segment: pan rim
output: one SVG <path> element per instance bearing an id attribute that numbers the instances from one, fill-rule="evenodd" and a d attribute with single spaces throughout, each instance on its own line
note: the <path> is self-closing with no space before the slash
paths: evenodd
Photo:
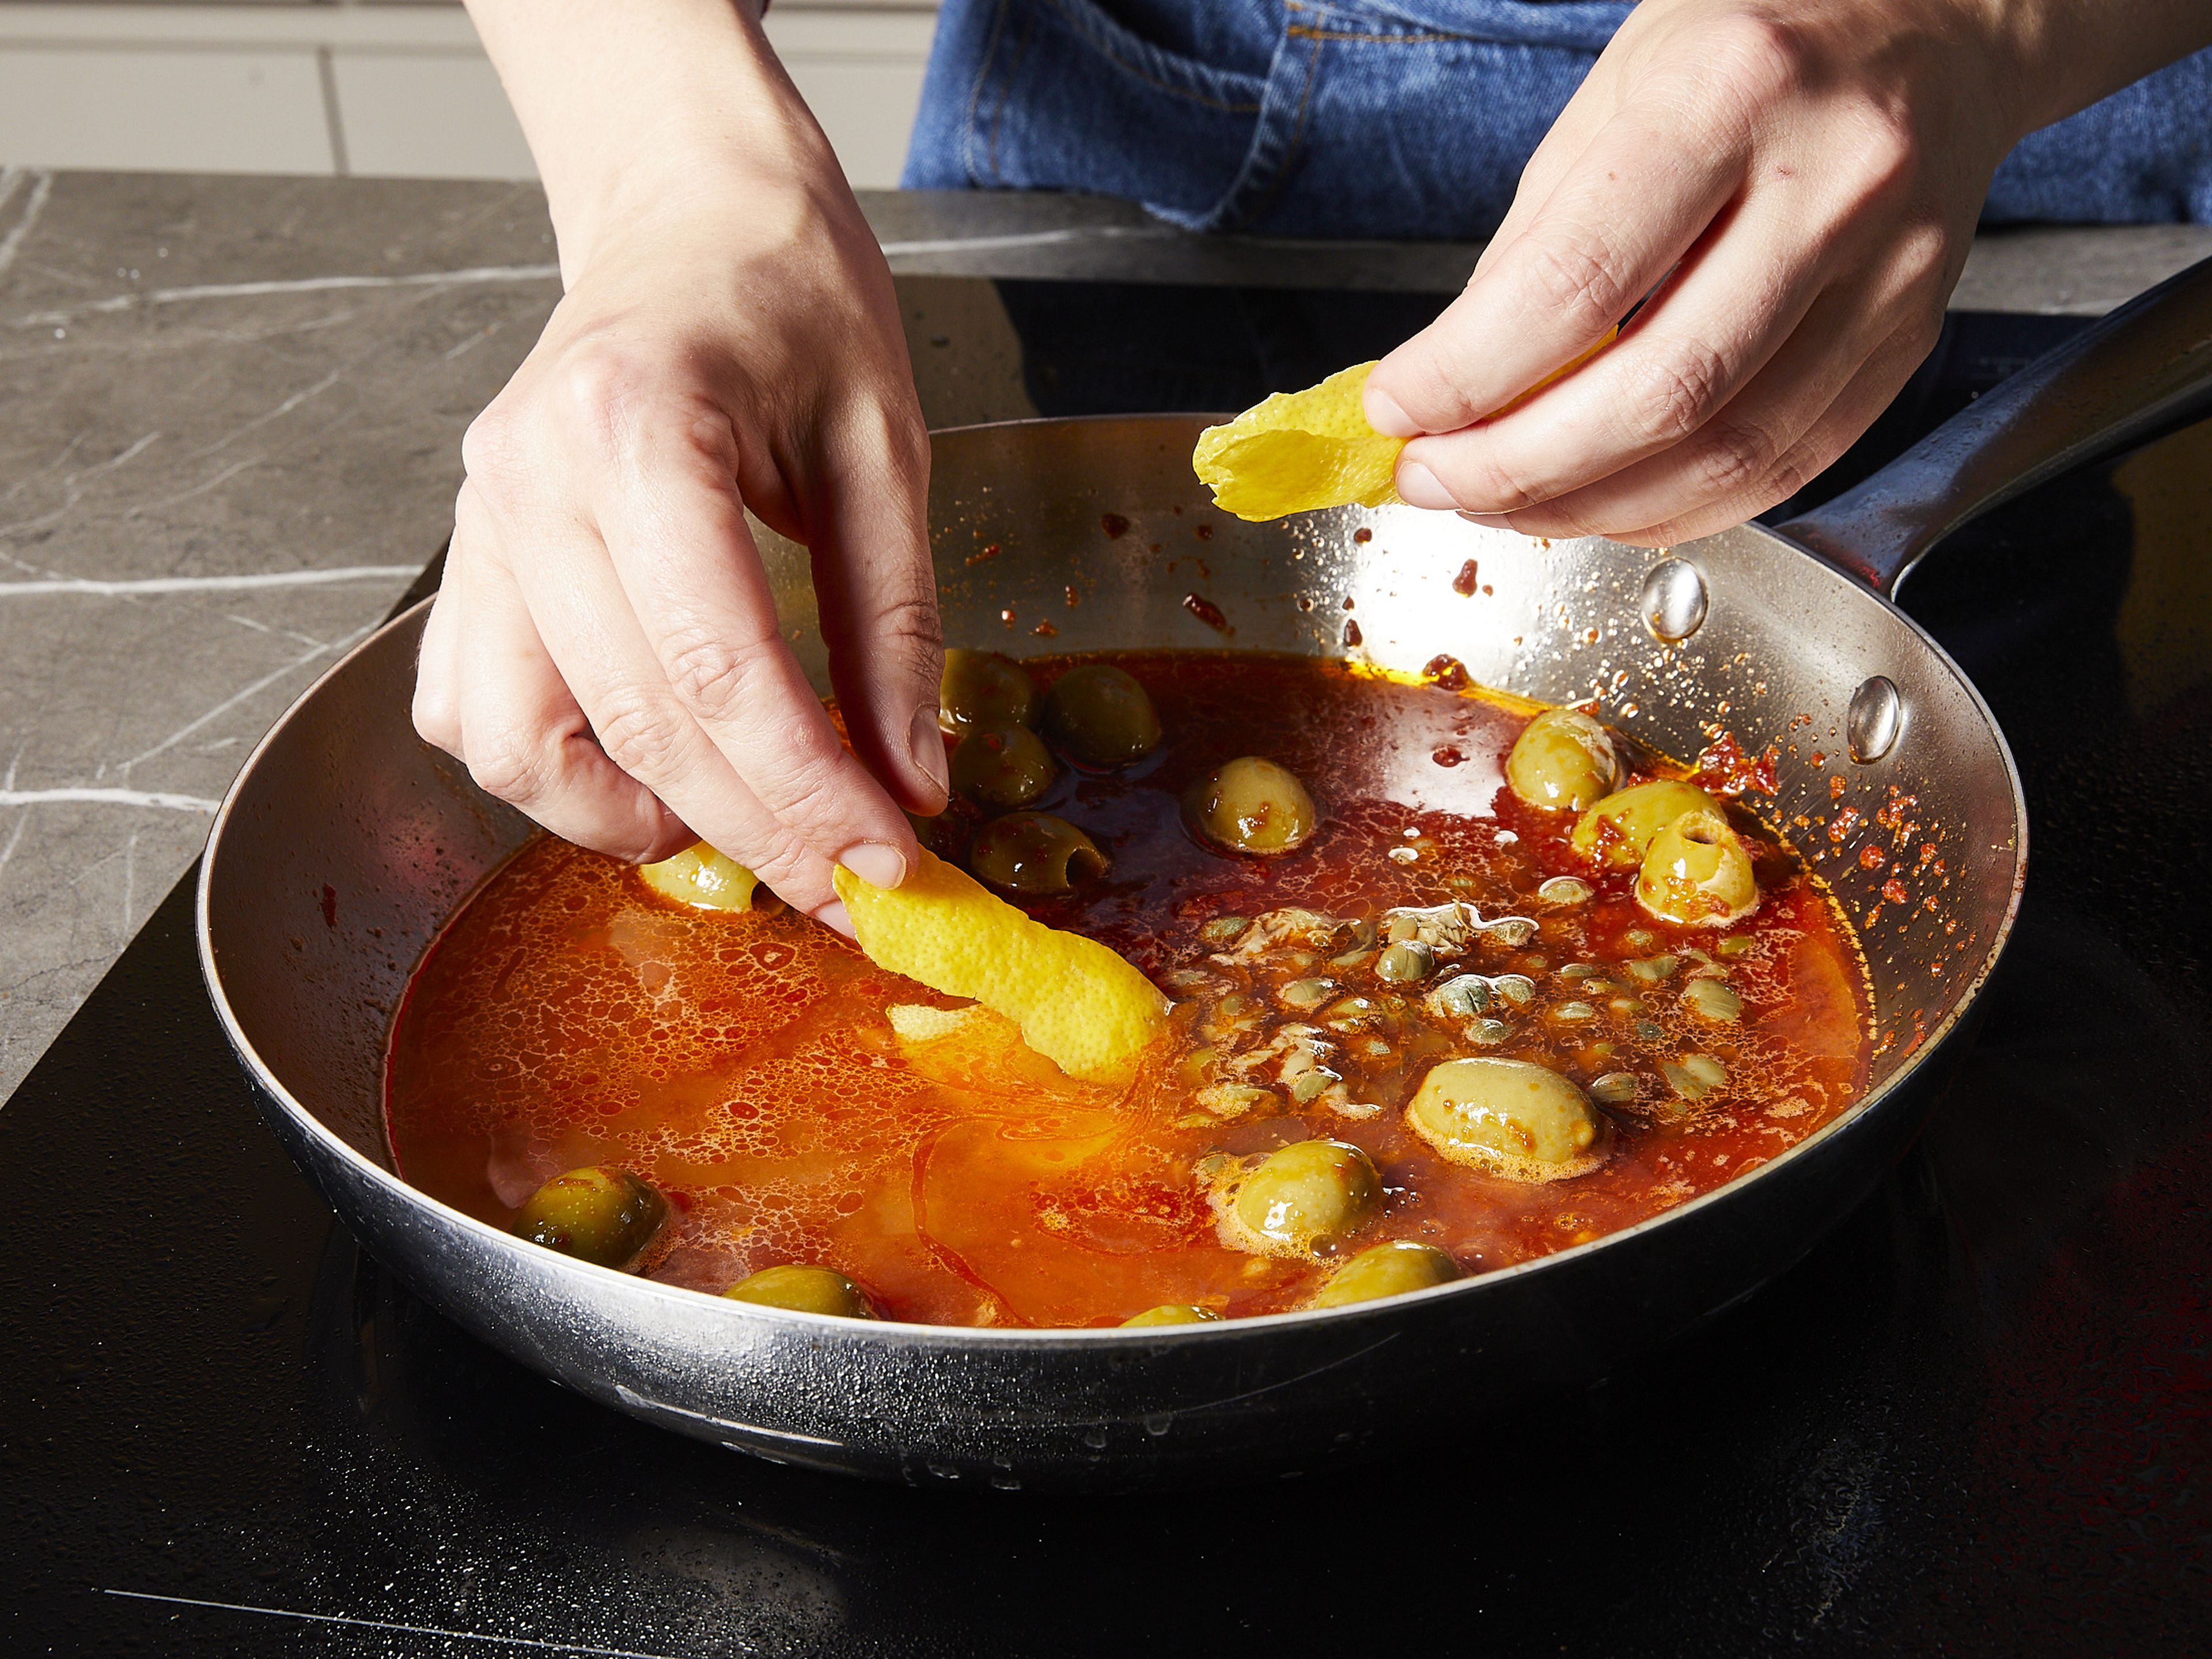
<path id="1" fill-rule="evenodd" d="M 211 915 L 213 872 L 230 818 L 262 761 L 326 684 L 399 630 L 417 627 L 436 595 L 427 596 L 362 638 L 300 694 L 256 744 L 223 796 L 203 852 L 195 896 L 195 943 L 205 986 L 227 1039 L 262 1094 L 340 1163 L 406 1206 L 427 1207 L 441 1224 L 477 1237 L 485 1248 L 512 1252 L 543 1271 L 592 1274 L 584 1283 L 604 1285 L 610 1277 L 653 1299 L 679 1299 L 704 1322 L 719 1319 L 738 1328 L 763 1320 L 836 1333 L 843 1340 L 863 1341 L 876 1334 L 908 1347 L 918 1342 L 949 1351 L 979 1346 L 1002 1352 L 1031 1346 L 1048 1351 L 1239 1340 L 1275 1329 L 1371 1319 L 1386 1310 L 1480 1293 L 1528 1275 L 1580 1263 L 1599 1250 L 1642 1239 L 1678 1219 L 1738 1200 L 1764 1176 L 1863 1127 L 1949 1042 L 1988 984 L 2012 935 L 2024 893 L 2028 856 L 2028 823 L 2020 774 L 2002 729 L 1978 689 L 1941 645 L 1896 605 L 1771 528 L 1754 524 L 1747 527 L 1813 562 L 1823 574 L 1887 611 L 1914 635 L 1970 698 L 1997 748 L 2013 802 L 2013 876 L 2004 911 L 1965 989 L 1893 1074 L 1831 1121 L 1765 1162 L 1691 1200 L 1583 1243 L 1448 1283 L 1371 1302 L 1173 1327 L 997 1328 L 934 1325 L 890 1320 L 855 1320 L 734 1303 L 545 1251 L 437 1200 L 362 1155 L 302 1103 L 255 1049 L 232 1007 L 216 957 Z M 1205 418 L 1185 414 L 1035 418 L 946 428 L 942 435 L 1036 425 Z M 1693 544 L 1673 551 L 1694 558 Z"/>

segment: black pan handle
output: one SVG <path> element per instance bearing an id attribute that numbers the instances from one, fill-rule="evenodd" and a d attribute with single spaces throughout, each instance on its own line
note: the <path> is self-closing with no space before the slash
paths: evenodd
<path id="1" fill-rule="evenodd" d="M 1780 527 L 1780 532 L 1887 595 L 1932 546 L 1959 526 L 2053 477 L 2109 457 L 2212 411 L 2212 259 L 2203 260 L 2140 295 L 2008 378 L 1857 487 Z"/>

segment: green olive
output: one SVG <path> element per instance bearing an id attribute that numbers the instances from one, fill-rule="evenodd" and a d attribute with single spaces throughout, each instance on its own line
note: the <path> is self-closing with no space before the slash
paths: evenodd
<path id="1" fill-rule="evenodd" d="M 1057 769 L 1042 741 L 1025 726 L 973 726 L 959 740 L 950 763 L 950 780 L 956 793 L 981 805 L 1005 809 L 1022 806 L 1041 796 L 1053 783 Z"/>
<path id="2" fill-rule="evenodd" d="M 940 685 L 939 724 L 948 732 L 959 733 L 976 726 L 1033 725 L 1037 696 L 1032 681 L 1021 667 L 1000 653 L 954 647 L 946 649 Z"/>
<path id="3" fill-rule="evenodd" d="M 1449 1254 L 1435 1247 L 1407 1240 L 1394 1240 L 1364 1249 L 1343 1263 L 1308 1304 L 1314 1308 L 1334 1307 L 1405 1293 L 1452 1281 L 1460 1277 L 1458 1266 Z"/>
<path id="4" fill-rule="evenodd" d="M 860 1319 L 873 1319 L 879 1316 L 871 1300 L 850 1279 L 833 1269 L 821 1266 L 791 1264 L 771 1267 L 755 1273 L 727 1288 L 722 1294 L 729 1299 L 805 1312 Z"/>
<path id="5" fill-rule="evenodd" d="M 669 1219 L 670 1207 L 663 1194 L 628 1169 L 588 1166 L 565 1172 L 546 1182 L 523 1204 L 512 1229 L 520 1236 L 558 1252 L 607 1267 L 626 1268 L 637 1262 L 656 1241 Z"/>
<path id="6" fill-rule="evenodd" d="M 1243 757 L 1215 769 L 1193 786 L 1185 796 L 1185 810 L 1193 826 L 1206 841 L 1230 850 L 1265 855 L 1292 851 L 1310 838 L 1319 817 L 1313 797 L 1297 775 L 1273 761 L 1259 757 Z"/>
<path id="7" fill-rule="evenodd" d="M 979 832 L 970 849 L 970 865 L 977 876 L 1000 888 L 1024 895 L 1041 896 L 1069 892 L 1080 883 L 1103 876 L 1109 865 L 1106 856 L 1085 832 L 1062 819 L 1048 814 L 1019 812 L 996 819 Z"/>
<path id="8" fill-rule="evenodd" d="M 667 897 L 696 908 L 732 912 L 750 911 L 758 879 L 750 872 L 702 841 L 665 860 L 640 866 L 639 874 L 647 886 Z"/>
<path id="9" fill-rule="evenodd" d="M 1103 770 L 1133 762 L 1152 752 L 1161 743 L 1162 729 L 1153 702 L 1142 685 L 1123 670 L 1107 665 L 1091 664 L 1073 668 L 1055 681 L 1046 696 L 1042 723 L 1046 737 L 1078 765 Z"/>
<path id="10" fill-rule="evenodd" d="M 1527 804 L 1547 810 L 1583 810 L 1610 792 L 1620 775 L 1620 762 L 1611 733 L 1590 714 L 1569 707 L 1545 710 L 1529 721 L 1510 751 L 1505 768 L 1506 780 L 1514 794 Z"/>
<path id="11" fill-rule="evenodd" d="M 1357 1146 L 1319 1139 L 1279 1147 L 1237 1183 L 1224 1221 L 1239 1247 L 1269 1254 L 1304 1254 L 1349 1235 L 1370 1217 L 1381 1200 L 1381 1179 L 1367 1154 Z"/>
<path id="12" fill-rule="evenodd" d="M 1636 900 L 1649 913 L 1662 919 L 1692 925 L 1723 926 L 1747 915 L 1757 907 L 1759 896 L 1750 854 L 1718 809 L 1705 809 L 1685 813 L 1659 832 L 1650 842 L 1636 884 Z"/>
<path id="13" fill-rule="evenodd" d="M 1572 832 L 1572 844 L 1578 853 L 1615 868 L 1628 869 L 1640 866 L 1655 836 L 1685 813 L 1702 810 L 1719 811 L 1717 801 L 1698 787 L 1675 780 L 1657 780 L 1607 795 L 1582 813 Z"/>
<path id="14" fill-rule="evenodd" d="M 1218 1322 L 1221 1316 L 1210 1310 L 1193 1304 L 1162 1304 L 1135 1315 L 1121 1322 L 1123 1328 L 1139 1328 Z"/>
<path id="15" fill-rule="evenodd" d="M 1607 1127 L 1580 1089 L 1565 1077 L 1540 1064 L 1495 1057 L 1477 1057 L 1445 1061 L 1430 1070 L 1405 1113 L 1408 1128 L 1453 1162 L 1478 1164 L 1516 1179 L 1547 1180 L 1592 1168 Z"/>

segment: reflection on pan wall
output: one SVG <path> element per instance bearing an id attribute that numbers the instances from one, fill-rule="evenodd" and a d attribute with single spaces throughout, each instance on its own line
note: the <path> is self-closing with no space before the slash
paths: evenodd
<path id="1" fill-rule="evenodd" d="M 526 179 L 536 171 L 493 71 L 458 0 L 257 0 L 219 5 L 141 0 L 135 3 L 32 3 L 0 0 L 0 163 L 64 168 Z M 858 188 L 895 185 L 935 21 L 936 0 L 775 0 L 766 29 Z"/>

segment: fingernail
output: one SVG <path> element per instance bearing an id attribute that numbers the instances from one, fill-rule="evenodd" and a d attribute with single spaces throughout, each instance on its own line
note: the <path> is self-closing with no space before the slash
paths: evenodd
<path id="1" fill-rule="evenodd" d="M 1370 381 L 1364 392 L 1364 412 L 1370 426 L 1386 436 L 1409 439 L 1421 429 L 1406 413 L 1400 404 L 1385 391 L 1373 386 Z"/>
<path id="2" fill-rule="evenodd" d="M 856 939 L 856 933 L 846 906 L 842 901 L 832 899 L 811 913 L 815 920 L 849 939 Z"/>
<path id="3" fill-rule="evenodd" d="M 950 796 L 946 752 L 938 721 L 937 708 L 933 704 L 917 709 L 910 727 L 910 746 L 916 767 L 933 781 L 940 794 Z"/>
<path id="4" fill-rule="evenodd" d="M 1427 467 L 1419 462 L 1401 462 L 1396 471 L 1396 487 L 1401 498 L 1409 505 L 1427 509 L 1450 509 L 1457 507 L 1455 500 Z"/>
<path id="5" fill-rule="evenodd" d="M 1468 522 L 1486 527 L 1510 529 L 1510 515 L 1482 514 L 1462 510 L 1456 514 Z"/>
<path id="6" fill-rule="evenodd" d="M 837 861 L 845 868 L 870 885 L 883 889 L 896 888 L 902 883 L 907 874 L 907 861 L 898 849 L 888 844 L 864 841 L 846 848 Z"/>

